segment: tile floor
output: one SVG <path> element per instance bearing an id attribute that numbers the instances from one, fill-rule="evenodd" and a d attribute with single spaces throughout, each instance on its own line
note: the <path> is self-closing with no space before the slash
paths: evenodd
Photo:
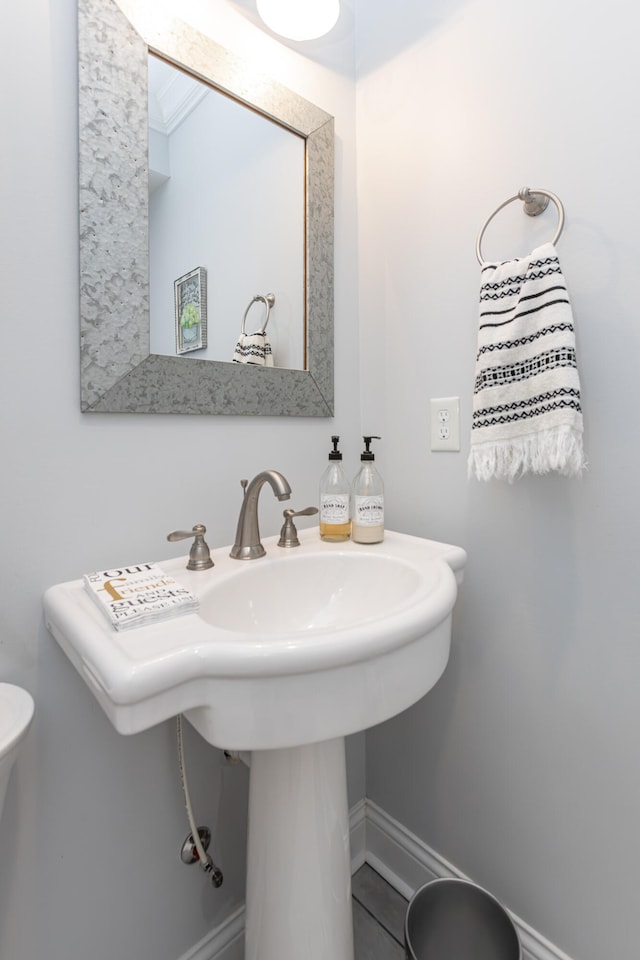
<path id="1" fill-rule="evenodd" d="M 404 920 L 408 902 L 366 863 L 353 876 L 352 881 L 355 960 L 405 960 L 404 941 Z"/>

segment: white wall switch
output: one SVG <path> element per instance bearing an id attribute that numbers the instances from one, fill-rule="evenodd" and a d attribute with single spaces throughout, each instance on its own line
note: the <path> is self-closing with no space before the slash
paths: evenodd
<path id="1" fill-rule="evenodd" d="M 431 451 L 449 451 L 454 452 L 460 450 L 459 407 L 459 397 L 450 397 L 446 398 L 430 399 L 430 417 Z"/>

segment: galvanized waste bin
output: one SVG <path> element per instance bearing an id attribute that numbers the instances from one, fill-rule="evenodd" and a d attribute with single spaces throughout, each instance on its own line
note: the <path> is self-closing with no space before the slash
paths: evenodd
<path id="1" fill-rule="evenodd" d="M 455 878 L 442 878 L 427 883 L 416 892 L 409 904 L 405 919 L 405 944 L 407 960 L 522 960 L 521 947 L 517 932 L 509 915 L 496 898 L 472 882 Z"/>

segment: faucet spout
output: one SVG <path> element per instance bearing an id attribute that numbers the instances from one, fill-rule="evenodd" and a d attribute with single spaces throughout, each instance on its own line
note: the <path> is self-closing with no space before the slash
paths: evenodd
<path id="1" fill-rule="evenodd" d="M 244 496 L 239 515 L 235 541 L 230 553 L 230 557 L 236 559 L 254 559 L 264 556 L 266 552 L 260 541 L 260 536 L 258 520 L 258 501 L 260 492 L 265 483 L 269 483 L 277 499 L 281 501 L 290 498 L 291 490 L 289 483 L 282 474 L 274 470 L 269 470 L 258 473 L 246 487 Z"/>

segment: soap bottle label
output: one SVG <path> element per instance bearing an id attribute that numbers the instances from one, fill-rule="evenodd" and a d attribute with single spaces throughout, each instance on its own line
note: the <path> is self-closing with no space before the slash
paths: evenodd
<path id="1" fill-rule="evenodd" d="M 349 518 L 349 494 L 324 494 L 321 496 L 320 515 L 320 519 L 322 523 L 335 524 L 343 524 L 348 522 Z"/>
<path id="2" fill-rule="evenodd" d="M 353 520 L 356 525 L 363 526 L 376 527 L 384 524 L 384 497 L 381 495 L 377 496 L 354 496 L 354 515 Z"/>

